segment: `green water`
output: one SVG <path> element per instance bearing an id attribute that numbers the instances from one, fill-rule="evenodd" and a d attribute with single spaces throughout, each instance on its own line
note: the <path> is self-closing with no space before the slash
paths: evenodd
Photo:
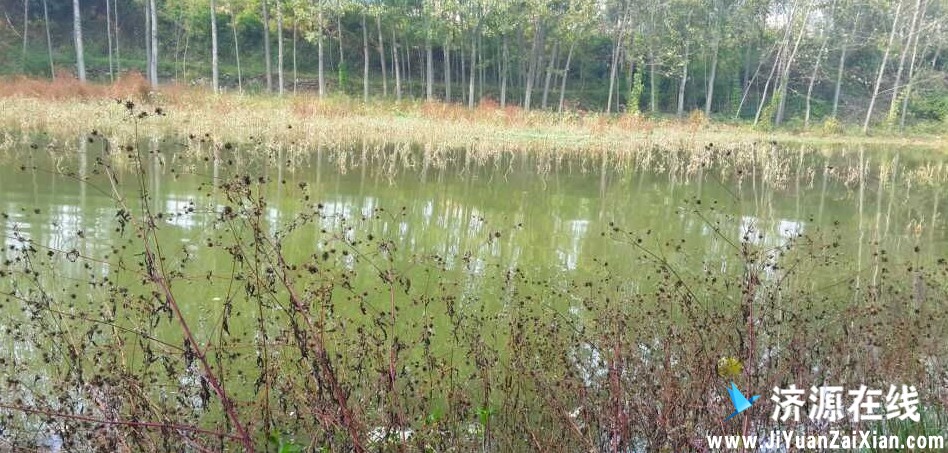
<path id="1" fill-rule="evenodd" d="M 244 212 L 227 187 L 249 181 L 244 207 L 259 199 L 259 229 L 280 246 L 314 318 L 321 318 L 335 367 L 366 420 L 379 420 L 391 401 L 370 395 L 381 391 L 392 337 L 398 338 L 399 408 L 416 419 L 401 423 L 417 427 L 425 414 L 453 413 L 458 424 L 478 406 L 505 408 L 504 390 L 482 391 L 485 367 L 498 367 L 497 375 L 533 382 L 538 378 L 510 372 L 519 356 L 510 349 L 518 323 L 533 322 L 537 336 L 556 320 L 569 320 L 557 329 L 577 329 L 549 346 L 583 362 L 578 380 L 588 384 L 602 374 L 591 345 L 609 336 L 602 320 L 641 308 L 640 318 L 622 320 L 639 336 L 639 346 L 666 341 L 678 325 L 687 330 L 689 309 L 664 299 L 661 267 L 666 283 L 681 280 L 708 316 L 726 316 L 740 300 L 740 285 L 710 281 L 711 276 L 740 276 L 742 243 L 764 252 L 762 279 L 777 282 L 789 266 L 796 276 L 785 297 L 803 294 L 817 331 L 852 315 L 846 306 L 874 297 L 887 279 L 886 263 L 911 263 L 916 269 L 937 267 L 948 249 L 946 158 L 921 150 L 763 146 L 738 158 L 721 149 L 700 160 L 679 156 L 554 155 L 543 153 L 475 157 L 461 149 L 431 161 L 418 150 L 313 150 L 304 154 L 248 146 L 203 157 L 170 140 L 143 145 L 141 180 L 133 156 L 106 155 L 98 141 L 63 150 L 23 149 L 1 157 L 0 210 L 6 257 L 3 311 L 10 314 L 0 334 L 8 347 L 6 376 L 22 378 L 47 373 L 72 383 L 68 365 L 41 365 L 33 336 L 58 335 L 52 355 L 90 338 L 84 370 L 91 375 L 107 375 L 110 367 L 124 367 L 178 394 L 174 416 L 208 426 L 219 426 L 217 405 L 204 415 L 186 381 L 163 378 L 154 355 L 182 355 L 158 344 L 148 348 L 136 332 L 181 347 L 182 330 L 142 282 L 143 258 L 133 223 L 119 221 L 116 192 L 127 200 L 133 219 L 140 219 L 142 187 L 156 226 L 157 242 L 177 300 L 198 342 L 232 354 L 230 391 L 249 413 L 259 412 L 262 399 L 280 426 L 309 433 L 313 427 L 284 420 L 300 399 L 279 410 L 276 396 L 260 396 L 266 381 L 275 389 L 283 374 L 306 375 L 279 351 L 293 342 L 280 316 L 260 316 L 262 310 L 289 310 L 283 289 L 258 297 L 270 271 L 255 263 L 248 224 L 221 220 L 226 209 Z M 716 335 L 695 334 L 720 355 L 739 355 L 744 340 L 729 330 Z M 819 241 L 810 257 L 791 257 L 778 249 L 802 237 Z M 61 391 L 54 380 L 25 389 L 14 386 L 24 401 L 42 401 L 42 395 Z M 56 312 L 23 309 L 20 298 L 34 299 L 43 293 Z M 27 328 L 19 324 L 62 312 L 83 316 Z M 261 345 L 276 344 L 263 357 L 278 364 L 272 374 L 260 374 Z M 35 249 L 32 265 L 16 259 L 28 245 Z M 244 261 L 238 263 L 226 248 L 240 244 Z M 784 328 L 775 328 L 766 339 L 779 345 Z M 888 319 L 900 319 L 901 308 L 889 306 Z M 946 332 L 942 317 L 927 332 Z M 460 400 L 450 392 L 460 387 L 471 391 Z M 480 354 L 470 345 L 482 343 L 488 352 Z M 112 172 L 118 182 L 114 191 L 107 173 Z M 89 322 L 108 318 L 108 326 Z"/>

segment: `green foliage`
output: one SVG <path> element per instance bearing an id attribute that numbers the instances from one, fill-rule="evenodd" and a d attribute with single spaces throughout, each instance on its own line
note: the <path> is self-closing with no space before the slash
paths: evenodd
<path id="1" fill-rule="evenodd" d="M 935 94 L 928 96 L 913 96 L 912 100 L 909 104 L 909 111 L 914 118 L 940 122 L 945 122 L 948 118 L 948 93 L 943 93 L 939 95 Z"/>
<path id="2" fill-rule="evenodd" d="M 346 61 L 342 61 L 341 63 L 337 65 L 337 75 L 339 87 L 345 92 L 349 87 L 350 78 L 349 73 L 348 63 Z"/>
<path id="3" fill-rule="evenodd" d="M 627 111 L 631 113 L 640 113 L 640 106 L 642 105 L 645 88 L 643 71 L 644 73 L 644 65 L 640 65 L 638 70 L 634 74 L 628 102 Z"/>
<path id="4" fill-rule="evenodd" d="M 762 130 L 772 130 L 774 126 L 774 117 L 780 101 L 780 95 L 775 95 L 765 106 L 761 112 L 757 127 Z"/>
<path id="5" fill-rule="evenodd" d="M 272 448 L 278 453 L 302 453 L 306 447 L 298 443 L 283 432 L 275 431 L 269 435 L 268 440 Z"/>

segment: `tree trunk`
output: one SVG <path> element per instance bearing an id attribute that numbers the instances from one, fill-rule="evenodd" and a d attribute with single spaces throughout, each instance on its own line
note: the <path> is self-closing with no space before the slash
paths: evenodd
<path id="1" fill-rule="evenodd" d="M 433 88 L 434 78 L 434 73 L 433 52 L 431 38 L 431 33 L 429 20 L 426 15 L 425 23 L 426 27 L 425 47 L 426 59 L 426 102 L 434 102 Z"/>
<path id="2" fill-rule="evenodd" d="M 785 114 L 785 109 L 791 68 L 794 62 L 800 44 L 805 33 L 805 29 L 810 13 L 809 4 L 806 7 L 802 26 L 789 56 L 786 61 L 780 76 L 780 80 L 778 90 L 779 95 L 777 111 L 774 125 L 780 125 L 783 121 Z"/>
<path id="3" fill-rule="evenodd" d="M 917 0 L 913 17 L 905 43 L 903 46 L 897 71 L 892 91 L 890 104 L 887 117 L 887 121 L 894 122 L 897 113 L 897 109 L 899 101 L 899 92 L 901 88 L 902 78 L 906 60 L 916 28 L 920 12 L 922 8 L 922 4 L 921 0 Z"/>
<path id="4" fill-rule="evenodd" d="M 471 59 L 469 79 L 468 84 L 469 84 L 468 91 L 468 105 L 469 109 L 473 109 L 475 104 L 475 83 L 477 63 L 477 50 L 476 32 L 471 38 Z"/>
<path id="5" fill-rule="evenodd" d="M 540 49 L 540 42 L 542 39 L 542 26 L 537 19 L 535 25 L 534 36 L 530 56 L 528 72 L 525 82 L 524 103 L 524 109 L 529 111 L 531 108 L 531 100 L 533 87 L 536 76 L 538 70 Z"/>
<path id="6" fill-rule="evenodd" d="M 341 14 L 337 14 L 337 37 L 339 45 L 339 60 L 337 68 L 337 76 L 340 91 L 345 92 L 348 73 L 344 56 L 343 39 L 341 20 Z"/>
<path id="7" fill-rule="evenodd" d="M 238 36 L 237 29 L 236 14 L 233 8 L 233 0 L 231 0 L 229 4 L 229 8 L 232 18 L 232 25 L 234 40 L 234 45 L 236 64 L 237 73 L 238 89 L 239 92 L 242 92 L 242 77 L 239 53 Z"/>
<path id="8" fill-rule="evenodd" d="M 459 54 L 460 72 L 460 76 L 461 78 L 460 83 L 461 99 L 460 99 L 462 103 L 466 102 L 466 95 L 467 93 L 464 87 L 467 83 L 466 61 L 465 52 L 465 47 L 462 39 L 461 45 L 459 46 L 460 56 Z"/>
<path id="9" fill-rule="evenodd" d="M 501 108 L 505 108 L 506 106 L 507 88 L 509 67 L 509 57 L 507 39 L 505 34 L 502 41 L 502 55 L 501 70 L 500 93 L 500 104 Z"/>
<path id="10" fill-rule="evenodd" d="M 609 82 L 608 97 L 606 109 L 607 114 L 612 112 L 613 95 L 615 90 L 615 85 L 619 60 L 619 53 L 622 36 L 621 27 L 622 21 L 620 20 L 617 25 L 620 30 L 613 46 L 610 68 Z"/>
<path id="11" fill-rule="evenodd" d="M 876 80 L 863 126 L 863 134 L 868 133 L 868 129 L 871 118 L 878 95 L 880 87 L 888 60 L 889 55 L 897 29 L 897 25 L 899 20 L 903 0 L 899 0 L 897 4 L 895 13 L 889 38 L 885 49 Z"/>
<path id="12" fill-rule="evenodd" d="M 317 35 L 318 45 L 318 83 L 319 97 L 321 98 L 325 97 L 326 91 L 324 68 L 324 38 L 323 40 L 324 29 L 323 20 L 324 18 L 322 6 L 320 5 L 318 15 Z"/>
<path id="13" fill-rule="evenodd" d="M 758 107 L 756 111 L 754 123 L 755 126 L 759 123 L 760 117 L 767 99 L 767 94 L 774 75 L 780 63 L 780 54 L 779 51 L 777 56 L 765 83 L 761 94 L 761 98 L 758 104 Z"/>
<path id="14" fill-rule="evenodd" d="M 705 116 L 710 116 L 713 102 L 714 87 L 716 76 L 716 71 L 718 63 L 719 49 L 719 43 L 717 38 L 715 38 L 712 44 L 712 56 L 710 72 L 707 83 L 707 88 L 705 104 Z"/>
<path id="15" fill-rule="evenodd" d="M 650 110 L 652 114 L 656 114 L 658 112 L 657 99 L 657 69 L 656 71 L 657 63 L 654 51 L 654 44 L 651 44 L 649 51 L 649 69 L 650 73 L 649 77 L 650 91 Z"/>
<path id="16" fill-rule="evenodd" d="M 55 70 L 52 51 L 51 38 L 49 26 L 48 9 L 47 0 L 43 0 L 44 15 L 44 19 L 46 35 L 48 55 L 50 68 L 50 72 L 51 80 L 55 80 Z"/>
<path id="17" fill-rule="evenodd" d="M 292 48 L 292 67 L 293 89 L 293 94 L 296 95 L 298 87 L 298 75 L 297 56 L 298 34 L 298 20 L 295 16 L 293 19 Z M 321 57 L 322 49 L 322 40 L 321 35 L 318 38 L 318 49 L 319 57 Z M 323 72 L 319 71 L 319 76 L 321 76 Z"/>
<path id="18" fill-rule="evenodd" d="M 26 71 L 26 62 L 28 43 L 28 28 L 29 4 L 29 0 L 23 0 L 24 13 L 23 18 L 23 39 L 21 61 L 21 71 L 25 73 Z M 111 74 L 111 36 L 109 36 L 109 47 L 110 69 L 110 76 Z M 107 31 L 109 26 L 107 18 Z M 107 4 L 107 12 L 108 10 L 108 2 Z"/>
<path id="19" fill-rule="evenodd" d="M 805 106 L 804 127 L 808 129 L 810 124 L 812 94 L 819 71 L 820 64 L 825 52 L 826 52 L 829 36 L 827 35 L 822 44 L 816 59 L 809 83 L 806 95 Z"/>
<path id="20" fill-rule="evenodd" d="M 906 116 L 914 80 L 914 70 L 918 47 L 919 30 L 924 27 L 918 26 L 915 30 L 914 37 L 912 40 L 912 55 L 909 66 L 909 71 L 906 84 L 905 91 L 902 97 L 902 101 L 899 130 L 904 131 Z M 922 9 L 922 21 L 924 21 L 924 13 L 927 9 L 928 1 L 926 0 L 925 5 Z M 920 25 L 924 23 L 925 22 L 921 22 Z"/>
<path id="21" fill-rule="evenodd" d="M 110 4 L 110 0 L 105 0 L 106 10 L 106 28 L 107 34 L 108 56 L 108 60 L 110 81 L 114 82 L 115 78 L 113 54 L 112 18 L 112 9 Z"/>
<path id="22" fill-rule="evenodd" d="M 558 109 L 558 113 L 562 113 L 564 108 L 564 102 L 565 90 L 569 72 L 572 57 L 575 45 L 575 41 L 571 42 L 566 61 L 564 67 L 562 75 L 559 97 Z"/>
<path id="23" fill-rule="evenodd" d="M 261 0 L 264 40 L 264 46 L 265 72 L 267 91 L 269 92 L 273 92 L 272 64 L 271 59 L 270 36 L 268 2 L 270 0 Z"/>
<path id="24" fill-rule="evenodd" d="M 451 75 L 450 52 L 450 37 L 446 35 L 443 52 L 444 72 L 445 94 L 445 102 L 450 103 L 451 101 Z"/>
<path id="25" fill-rule="evenodd" d="M 150 80 L 151 76 L 150 71 L 151 54 L 150 25 L 151 20 L 150 9 L 150 4 L 148 0 L 143 0 L 145 23 L 145 31 L 144 35 L 145 39 L 146 67 L 146 75 Z M 177 59 L 177 39 L 175 53 Z"/>
<path id="26" fill-rule="evenodd" d="M 861 10 L 858 10 L 856 16 L 852 30 L 849 35 L 844 38 L 842 45 L 838 67 L 833 102 L 832 117 L 836 119 L 838 112 L 839 101 L 841 90 L 841 84 L 845 66 L 847 50 L 849 44 L 852 38 L 856 33 Z"/>
<path id="27" fill-rule="evenodd" d="M 552 78 L 556 63 L 559 46 L 559 41 L 554 43 L 551 57 L 548 63 L 545 79 L 544 88 L 541 104 L 543 110 L 547 109 L 548 104 L 547 103 Z"/>
<path id="28" fill-rule="evenodd" d="M 483 35 L 479 32 L 477 36 L 477 44 L 478 50 L 477 54 L 478 58 L 478 97 L 477 95 L 478 100 L 483 99 L 484 95 L 484 89 L 486 66 L 487 66 L 484 61 L 484 56 Z"/>
<path id="29" fill-rule="evenodd" d="M 285 90 L 284 71 L 284 37 L 283 16 L 282 11 L 283 9 L 281 0 L 276 0 L 277 26 L 277 42 L 278 52 L 277 59 L 278 91 L 279 95 L 283 95 Z"/>
<path id="30" fill-rule="evenodd" d="M 119 35 L 118 4 L 118 0 L 113 0 L 112 10 L 113 20 L 113 33 L 114 41 L 115 63 L 115 70 L 118 77 L 121 73 L 121 64 L 119 48 Z M 44 7 L 44 15 L 45 13 L 45 5 Z M 44 0 L 44 6 L 46 1 Z"/>
<path id="31" fill-rule="evenodd" d="M 680 81 L 678 93 L 677 116 L 679 119 L 683 117 L 684 111 L 684 100 L 686 89 L 690 56 L 689 48 L 690 44 L 686 39 L 685 43 L 684 62 L 682 70 L 682 76 Z"/>
<path id="32" fill-rule="evenodd" d="M 395 78 L 395 82 L 396 100 L 401 101 L 402 97 L 401 74 L 401 70 L 399 64 L 398 46 L 395 28 L 393 25 L 392 30 L 392 40 L 391 44 L 393 56 L 393 67 Z"/>
<path id="33" fill-rule="evenodd" d="M 380 56 L 383 90 L 383 96 L 388 97 L 387 84 L 387 70 L 385 57 L 383 36 L 380 17 L 381 13 L 376 15 L 376 21 L 378 36 L 378 51 Z"/>
<path id="34" fill-rule="evenodd" d="M 364 58 L 363 71 L 363 99 L 367 104 L 369 95 L 369 55 L 367 35 L 366 20 L 365 12 L 363 11 L 361 19 L 363 39 L 363 54 Z"/>
<path id="35" fill-rule="evenodd" d="M 159 50 L 158 37 L 157 11 L 156 0 L 149 0 L 150 6 L 151 45 L 150 63 L 151 83 L 153 87 L 158 86 L 158 54 Z"/>
<path id="36" fill-rule="evenodd" d="M 216 7 L 215 0 L 210 0 L 210 15 L 211 23 L 212 45 L 212 85 L 215 93 L 219 93 L 219 66 L 218 43 L 218 32 L 216 18 Z"/>
<path id="37" fill-rule="evenodd" d="M 80 0 L 73 0 L 74 42 L 76 57 L 77 76 L 81 82 L 86 82 L 86 76 L 82 36 Z"/>

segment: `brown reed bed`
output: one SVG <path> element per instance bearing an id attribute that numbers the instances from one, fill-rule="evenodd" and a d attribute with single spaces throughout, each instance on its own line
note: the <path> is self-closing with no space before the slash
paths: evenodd
<path id="1" fill-rule="evenodd" d="M 609 116 L 585 112 L 554 113 L 522 110 L 516 107 L 502 107 L 487 99 L 474 109 L 454 104 L 374 100 L 367 104 L 353 98 L 333 96 L 323 100 L 311 94 L 283 97 L 229 93 L 216 96 L 203 89 L 169 85 L 152 91 L 140 74 L 129 73 L 111 85 L 84 84 L 65 76 L 52 81 L 18 78 L 0 83 L 0 131 L 6 134 L 32 134 L 44 132 L 59 137 L 73 137 L 95 129 L 116 142 L 127 142 L 137 127 L 126 120 L 120 101 L 133 100 L 147 112 L 175 112 L 147 122 L 138 132 L 141 137 L 205 136 L 219 142 L 278 144 L 308 149 L 362 141 L 423 144 L 435 148 L 476 148 L 485 152 L 541 150 L 560 152 L 595 152 L 603 150 L 624 154 L 647 148 L 666 150 L 699 150 L 711 143 L 721 146 L 744 146 L 772 141 L 854 145 L 864 144 L 912 146 L 946 150 L 948 143 L 940 136 L 907 137 L 893 136 L 874 137 L 826 135 L 818 132 L 802 133 L 757 131 L 750 127 L 712 122 L 698 112 L 681 121 L 666 119 L 649 119 L 639 115 Z"/>

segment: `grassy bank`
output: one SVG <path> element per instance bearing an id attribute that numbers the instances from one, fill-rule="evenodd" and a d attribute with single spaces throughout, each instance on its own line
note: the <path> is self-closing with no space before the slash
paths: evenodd
<path id="1" fill-rule="evenodd" d="M 740 145 L 764 141 L 797 142 L 824 145 L 863 144 L 921 147 L 948 150 L 948 140 L 942 135 L 911 135 L 883 134 L 866 136 L 844 128 L 831 133 L 819 127 L 809 131 L 763 131 L 746 124 L 732 124 L 710 121 L 698 112 L 682 120 L 575 112 L 559 114 L 486 104 L 470 109 L 457 104 L 406 102 L 372 100 L 368 103 L 348 97 L 318 98 L 312 95 L 279 97 L 230 93 L 215 95 L 204 90 L 172 85 L 153 92 L 139 76 L 130 76 L 111 85 L 82 84 L 65 78 L 54 82 L 21 79 L 5 83 L 0 90 L 0 128 L 7 133 L 47 133 L 60 138 L 85 134 L 95 129 L 117 143 L 126 143 L 137 131 L 144 137 L 194 136 L 210 138 L 213 142 L 262 143 L 308 148 L 367 140 L 376 142 L 421 143 L 434 149 L 461 147 L 490 151 L 545 149 L 559 151 L 592 151 L 603 149 L 634 152 L 643 148 L 684 150 L 704 148 L 709 142 L 718 145 Z M 135 110 L 161 113 L 132 119 L 124 103 L 127 99 L 137 104 Z"/>

